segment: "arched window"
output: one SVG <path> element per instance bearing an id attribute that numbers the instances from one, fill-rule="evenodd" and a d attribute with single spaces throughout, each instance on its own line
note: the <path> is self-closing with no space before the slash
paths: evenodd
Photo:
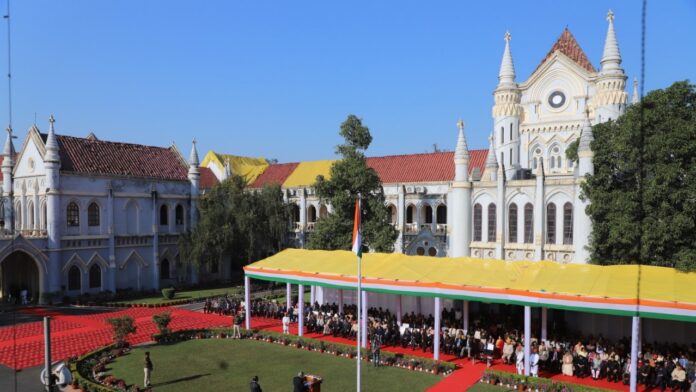
<path id="1" fill-rule="evenodd" d="M 481 205 L 477 203 L 474 207 L 474 232 L 473 241 L 482 241 L 482 209 Z"/>
<path id="2" fill-rule="evenodd" d="M 410 205 L 407 207 L 406 216 L 406 223 L 410 223 L 408 224 L 414 223 L 415 207 L 416 206 Z"/>
<path id="3" fill-rule="evenodd" d="M 90 267 L 89 274 L 89 288 L 101 288 L 101 267 L 97 264 L 96 263 Z"/>
<path id="4" fill-rule="evenodd" d="M 78 205 L 74 202 L 70 202 L 67 207 L 67 226 L 70 227 L 79 227 L 79 209 Z"/>
<path id="5" fill-rule="evenodd" d="M 562 169 L 561 150 L 559 146 L 555 145 L 550 149 L 549 154 L 549 165 L 550 169 L 558 169 L 558 170 Z"/>
<path id="6" fill-rule="evenodd" d="M 168 209 L 166 204 L 162 204 L 160 208 L 160 215 L 159 222 L 160 220 L 160 225 L 168 225 Z"/>
<path id="7" fill-rule="evenodd" d="M 549 203 L 547 206 L 547 213 L 546 220 L 547 218 L 546 231 L 546 244 L 556 244 L 556 207 L 554 203 Z"/>
<path id="8" fill-rule="evenodd" d="M 300 209 L 298 205 L 297 204 L 293 204 L 292 207 L 292 214 L 293 222 L 295 222 L 299 223 L 300 221 Z"/>
<path id="9" fill-rule="evenodd" d="M 32 202 L 29 202 L 27 206 L 27 219 L 28 217 L 27 224 L 27 228 L 29 229 L 33 229 L 34 227 L 35 222 L 34 211 L 34 206 Z"/>
<path id="10" fill-rule="evenodd" d="M 170 279 L 170 265 L 169 261 L 166 258 L 161 261 L 160 266 L 160 279 Z"/>
<path id="11" fill-rule="evenodd" d="M 15 220 L 14 225 L 14 229 L 17 230 L 21 230 L 22 228 L 22 216 L 21 212 L 22 212 L 20 201 L 15 204 L 14 214 Z"/>
<path id="12" fill-rule="evenodd" d="M 517 243 L 517 206 L 514 202 L 509 206 L 508 221 L 509 228 L 508 235 L 508 242 L 513 243 Z"/>
<path id="13" fill-rule="evenodd" d="M 68 275 L 68 290 L 72 291 L 76 290 L 80 290 L 81 286 L 81 274 L 80 270 L 77 266 L 73 265 L 69 270 Z"/>
<path id="14" fill-rule="evenodd" d="M 534 148 L 533 153 L 532 165 L 532 169 L 537 169 L 538 165 L 542 163 L 543 157 L 543 153 L 542 148 L 538 146 Z"/>
<path id="15" fill-rule="evenodd" d="M 389 212 L 390 216 L 390 220 L 389 220 L 391 224 L 396 224 L 397 222 L 397 211 L 396 207 L 392 204 L 391 203 L 388 207 Z"/>
<path id="16" fill-rule="evenodd" d="M 0 228 L 4 228 L 5 226 L 5 215 L 4 202 L 0 201 Z"/>
<path id="17" fill-rule="evenodd" d="M 487 229 L 487 242 L 496 242 L 496 207 L 495 203 L 490 203 L 488 206 L 488 217 L 487 221 L 488 225 Z"/>
<path id="18" fill-rule="evenodd" d="M 533 243 L 534 234 L 533 232 L 534 228 L 533 215 L 533 207 L 531 203 L 526 203 L 524 210 L 524 243 Z"/>
<path id="19" fill-rule="evenodd" d="M 184 207 L 178 204 L 177 205 L 175 209 L 175 224 L 179 226 L 184 224 Z"/>
<path id="20" fill-rule="evenodd" d="M 570 202 L 566 202 L 564 206 L 563 213 L 563 229 L 564 227 L 563 234 L 563 244 L 569 245 L 573 243 L 573 206 Z"/>
<path id="21" fill-rule="evenodd" d="M 426 205 L 424 208 L 424 222 L 427 224 L 432 224 L 433 222 L 433 211 L 431 206 L 430 205 Z"/>
<path id="22" fill-rule="evenodd" d="M 100 224 L 100 211 L 99 206 L 97 203 L 93 202 L 88 206 L 88 226 L 94 227 L 95 226 L 99 226 Z"/>
<path id="23" fill-rule="evenodd" d="M 321 204 L 319 210 L 319 219 L 323 219 L 327 217 L 328 215 L 328 210 L 326 206 L 326 205 Z"/>
<path id="24" fill-rule="evenodd" d="M 437 207 L 436 213 L 437 217 L 437 224 L 447 224 L 447 207 L 442 204 Z"/>
<path id="25" fill-rule="evenodd" d="M 316 222 L 316 209 L 314 206 L 310 205 L 307 210 L 307 221 L 310 222 Z"/>
<path id="26" fill-rule="evenodd" d="M 46 229 L 47 227 L 47 206 L 46 202 L 43 202 L 41 208 L 41 225 L 42 229 Z"/>

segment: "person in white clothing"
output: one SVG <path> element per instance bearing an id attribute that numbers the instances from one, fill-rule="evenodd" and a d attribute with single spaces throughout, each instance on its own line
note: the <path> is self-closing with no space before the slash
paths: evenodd
<path id="1" fill-rule="evenodd" d="M 524 373 L 524 353 L 522 345 L 518 345 L 515 354 L 516 367 L 518 375 L 523 375 Z"/>
<path id="2" fill-rule="evenodd" d="M 531 352 L 529 360 L 530 362 L 530 375 L 533 377 L 538 377 L 539 367 L 539 361 L 540 357 L 538 353 L 536 348 L 534 348 L 532 354 Z"/>
<path id="3" fill-rule="evenodd" d="M 289 334 L 289 330 L 290 318 L 287 312 L 283 315 L 282 322 L 283 334 Z"/>

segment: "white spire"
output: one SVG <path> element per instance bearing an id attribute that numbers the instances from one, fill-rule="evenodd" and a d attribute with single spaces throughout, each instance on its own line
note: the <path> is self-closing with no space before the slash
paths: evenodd
<path id="1" fill-rule="evenodd" d="M 232 172 L 230 160 L 231 159 L 227 158 L 225 159 L 224 172 L 224 178 L 227 179 L 231 177 L 232 176 Z"/>
<path id="2" fill-rule="evenodd" d="M 498 164 L 497 157 L 495 152 L 494 143 L 494 137 L 492 132 L 489 137 L 489 149 L 486 164 L 486 169 L 494 169 L 494 170 L 498 168 Z"/>
<path id="3" fill-rule="evenodd" d="M 197 150 L 196 146 L 197 142 L 196 143 L 195 137 L 192 142 L 192 147 L 191 152 L 189 158 L 189 165 L 197 168 L 199 165 L 199 159 Z"/>
<path id="4" fill-rule="evenodd" d="M 610 9 L 607 15 L 607 20 L 609 23 L 604 48 L 603 55 L 601 60 L 602 72 L 620 70 L 621 58 L 613 24 L 614 14 Z"/>
<path id="5" fill-rule="evenodd" d="M 10 164 L 11 164 L 14 157 L 14 149 L 12 139 L 12 131 L 13 133 L 11 126 L 6 129 L 7 133 L 6 141 L 5 143 L 3 153 L 2 155 L 5 157 L 3 163 L 6 161 Z"/>
<path id="6" fill-rule="evenodd" d="M 59 147 L 55 133 L 54 125 L 55 119 L 52 113 L 49 119 L 49 129 L 47 138 L 45 146 L 46 148 L 46 153 L 43 159 L 47 162 L 59 162 L 60 158 L 58 153 Z"/>
<path id="7" fill-rule="evenodd" d="M 586 115 L 582 130 L 578 147 L 578 152 L 591 151 L 591 144 L 594 140 L 593 136 L 592 129 L 589 119 L 589 112 L 586 112 Z"/>
<path id="8" fill-rule="evenodd" d="M 640 100 L 639 94 L 638 91 L 638 80 L 634 78 L 633 83 L 633 89 L 631 103 L 633 104 L 637 104 Z"/>
<path id="9" fill-rule="evenodd" d="M 464 129 L 465 125 L 464 121 L 460 119 L 457 123 L 457 126 L 459 130 L 457 143 L 454 157 L 455 161 L 460 160 L 466 160 L 468 163 L 469 157 L 469 153 L 466 141 L 464 134 Z"/>
<path id="10" fill-rule="evenodd" d="M 499 85 L 514 84 L 515 74 L 514 66 L 511 53 L 509 44 L 511 39 L 511 34 L 508 32 L 506 32 L 504 37 L 505 43 L 505 47 L 500 69 L 499 74 Z"/>

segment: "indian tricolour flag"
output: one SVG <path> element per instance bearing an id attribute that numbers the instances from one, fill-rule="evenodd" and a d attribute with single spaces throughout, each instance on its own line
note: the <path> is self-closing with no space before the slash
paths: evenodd
<path id="1" fill-rule="evenodd" d="M 352 241 L 352 251 L 360 258 L 362 254 L 362 240 L 361 217 L 361 205 L 359 197 L 356 201 L 353 232 Z"/>

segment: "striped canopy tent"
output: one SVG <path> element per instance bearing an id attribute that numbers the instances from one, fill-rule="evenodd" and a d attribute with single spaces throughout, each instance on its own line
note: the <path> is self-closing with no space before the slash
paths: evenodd
<path id="1" fill-rule="evenodd" d="M 633 265 L 601 266 L 597 265 L 563 264 L 552 262 L 485 260 L 468 257 L 444 258 L 398 254 L 366 253 L 363 257 L 363 291 L 469 300 L 581 311 L 586 312 L 688 321 L 696 321 L 696 273 L 683 273 L 671 268 Z M 255 279 L 356 290 L 356 255 L 349 251 L 332 251 L 289 249 L 245 267 L 245 275 Z"/>

